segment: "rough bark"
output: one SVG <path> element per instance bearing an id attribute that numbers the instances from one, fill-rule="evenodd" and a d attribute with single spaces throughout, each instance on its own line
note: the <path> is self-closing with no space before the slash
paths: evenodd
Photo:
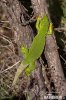
<path id="1" fill-rule="evenodd" d="M 23 26 L 22 25 L 20 19 L 21 15 L 20 17 L 21 13 L 25 13 L 26 14 L 24 9 L 21 7 L 20 9 L 21 4 L 19 4 L 18 0 L 13 0 L 15 1 L 11 0 L 1 0 L 0 2 L 0 6 L 1 6 L 4 12 L 7 17 L 11 28 L 14 33 L 14 40 L 16 41 L 13 41 L 17 44 L 18 50 L 19 60 L 21 58 L 20 55 L 21 57 L 20 46 L 23 45 L 27 45 L 25 46 L 29 47 L 32 40 L 33 34 L 32 36 L 33 32 L 30 26 L 29 25 Z M 37 91 L 37 92 L 39 96 L 39 89 L 40 89 L 40 93 L 42 91 L 44 95 L 45 91 L 44 86 L 43 79 L 40 74 L 41 72 L 42 71 L 38 69 L 36 71 L 37 74 L 36 75 L 37 75 L 38 85 L 37 87 L 39 88 Z M 26 88 L 28 89 L 26 89 L 28 94 L 30 94 L 30 96 L 31 100 L 34 98 L 35 99 L 36 99 L 36 93 L 34 88 L 32 88 L 29 92 L 29 89 L 27 88 L 29 87 L 30 83 L 30 79 L 28 79 L 27 82 L 25 89 Z M 23 92 L 21 91 L 25 92 L 22 90 L 20 89 L 19 93 L 21 94 Z M 39 66 L 41 65 L 39 64 L 38 64 Z M 41 69 L 41 67 L 39 68 Z M 35 75 L 33 76 L 35 77 Z M 43 88 L 43 92 L 42 90 Z M 40 95 L 41 96 L 43 94 Z M 38 97 L 37 95 L 37 99 Z M 28 83 L 28 86 L 27 85 Z"/>
<path id="2" fill-rule="evenodd" d="M 22 26 L 20 19 L 21 13 L 22 11 L 22 14 L 25 10 L 26 9 L 22 9 L 21 10 L 20 5 L 18 0 L 1 0 L 0 3 L 0 5 L 3 10 L 5 15 L 6 15 L 10 25 L 10 27 L 14 34 L 14 41 L 18 48 L 17 47 L 18 51 L 18 58 L 21 59 L 21 62 L 23 57 L 20 55 L 22 55 L 20 51 L 20 47 L 23 45 L 27 46 L 28 47 L 29 47 L 32 40 L 33 32 L 30 26 L 29 25 L 25 26 Z M 29 83 L 29 80 L 26 82 Z M 26 87 L 27 89 L 27 85 L 26 83 Z"/>
<path id="3" fill-rule="evenodd" d="M 14 32 L 15 43 L 17 43 L 19 52 L 19 57 L 21 56 L 20 49 L 19 49 L 22 44 L 26 44 L 29 48 L 32 38 L 32 32 L 33 34 L 31 27 L 29 25 L 25 26 L 22 26 L 21 23 L 20 19 L 21 11 L 20 5 L 18 1 L 19 0 L 1 0 L 0 3 L 0 4 L 5 12 L 7 16 L 12 29 Z M 59 57 L 58 50 L 57 51 L 57 46 L 54 34 L 51 36 L 47 36 L 46 41 L 46 43 L 45 54 L 49 69 L 50 69 L 51 74 L 51 78 L 53 81 L 55 85 L 56 91 L 59 92 L 59 95 L 65 96 L 66 94 L 65 82 L 63 81 L 65 80 L 61 64 Z M 36 95 L 35 90 L 36 84 L 34 88 L 33 86 L 33 89 L 29 91 L 29 89 L 26 90 L 28 90 L 28 94 L 30 94 L 30 96 L 31 100 L 36 99 L 36 96 L 39 95 L 39 99 L 42 100 L 44 100 L 44 98 L 43 98 L 45 94 L 46 90 L 45 86 L 45 82 L 42 74 L 41 65 L 40 66 L 39 62 L 37 62 L 37 66 L 38 66 L 36 71 L 35 72 L 32 76 L 33 76 L 34 78 L 35 76 L 38 81 L 38 85 L 37 95 Z M 48 6 L 46 2 L 46 0 L 31 0 L 35 14 L 37 15 L 35 16 L 40 15 L 41 17 L 44 16 L 46 13 L 48 16 L 50 20 L 50 17 L 48 11 Z M 28 82 L 28 84 L 29 86 L 30 82 Z M 39 92 L 40 90 L 40 93 L 38 93 Z M 27 87 L 28 89 L 28 85 Z"/>
<path id="4" fill-rule="evenodd" d="M 46 59 L 48 63 L 48 65 L 51 71 L 51 77 L 54 83 L 56 88 L 56 93 L 57 91 L 59 95 L 64 96 L 66 95 L 66 88 L 65 84 L 66 82 L 63 81 L 65 80 L 64 76 L 61 64 L 58 52 L 57 48 L 58 48 L 56 43 L 56 39 L 53 37 L 55 37 L 54 34 L 51 36 L 47 36 L 46 39 L 46 44 L 45 53 Z M 48 11 L 48 7 L 46 1 L 47 0 L 31 0 L 36 14 L 37 16 L 37 14 L 42 16 L 46 14 L 48 14 L 49 18 L 50 18 Z"/>

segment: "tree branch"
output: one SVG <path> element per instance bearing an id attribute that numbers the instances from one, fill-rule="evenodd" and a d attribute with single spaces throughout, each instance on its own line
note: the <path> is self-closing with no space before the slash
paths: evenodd
<path id="1" fill-rule="evenodd" d="M 65 82 L 63 81 L 65 80 L 62 68 L 59 56 L 57 48 L 56 39 L 53 37 L 55 37 L 54 34 L 52 36 L 48 36 L 46 37 L 46 41 L 45 56 L 48 63 L 48 65 L 51 71 L 51 76 L 54 82 L 56 89 L 56 90 L 59 94 L 60 95 L 65 96 L 66 94 Z M 50 21 L 49 11 L 48 13 L 48 7 L 46 1 L 47 0 L 31 0 L 32 2 L 32 4 L 34 8 L 36 15 L 43 16 L 46 14 L 48 14 L 49 18 Z"/>

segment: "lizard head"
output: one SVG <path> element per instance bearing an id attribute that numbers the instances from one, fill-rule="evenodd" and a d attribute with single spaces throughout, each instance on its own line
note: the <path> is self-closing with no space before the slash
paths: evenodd
<path id="1" fill-rule="evenodd" d="M 44 15 L 42 19 L 40 16 L 37 18 L 36 27 L 37 31 L 39 32 L 43 31 L 42 32 L 45 30 L 44 26 L 48 26 L 49 29 L 49 23 L 48 16 L 46 14 L 45 17 Z"/>

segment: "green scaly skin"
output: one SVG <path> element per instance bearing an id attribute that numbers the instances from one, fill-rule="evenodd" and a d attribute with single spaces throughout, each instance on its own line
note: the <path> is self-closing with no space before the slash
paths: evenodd
<path id="1" fill-rule="evenodd" d="M 24 59 L 21 63 L 21 64 L 17 70 L 13 83 L 13 86 L 15 84 L 17 79 L 23 70 L 25 70 L 26 75 L 29 76 L 31 72 L 35 69 L 35 61 L 39 58 L 40 58 L 41 55 L 43 51 L 45 46 L 46 38 L 47 34 L 50 35 L 52 34 L 52 23 L 49 23 L 48 17 L 46 15 L 42 18 L 38 17 L 37 20 L 36 24 L 37 34 L 34 38 L 32 43 L 29 49 L 29 51 L 27 48 L 23 47 L 21 47 L 21 51 L 24 55 Z"/>

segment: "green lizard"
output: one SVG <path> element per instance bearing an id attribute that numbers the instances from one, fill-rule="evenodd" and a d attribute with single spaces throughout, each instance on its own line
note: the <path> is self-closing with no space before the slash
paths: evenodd
<path id="1" fill-rule="evenodd" d="M 18 69 L 17 68 L 17 72 L 16 72 L 14 80 L 12 85 L 16 85 L 15 84 L 19 76 L 22 72 L 24 70 L 27 76 L 29 76 L 31 72 L 35 69 L 35 61 L 39 58 L 40 58 L 41 55 L 43 51 L 45 46 L 46 38 L 47 34 L 50 34 L 51 36 L 52 32 L 52 23 L 49 22 L 48 17 L 46 14 L 43 18 L 38 17 L 37 20 L 36 24 L 37 34 L 34 38 L 32 43 L 29 49 L 25 48 L 26 47 L 21 47 L 21 50 L 24 55 L 24 59 L 21 63 Z"/>

